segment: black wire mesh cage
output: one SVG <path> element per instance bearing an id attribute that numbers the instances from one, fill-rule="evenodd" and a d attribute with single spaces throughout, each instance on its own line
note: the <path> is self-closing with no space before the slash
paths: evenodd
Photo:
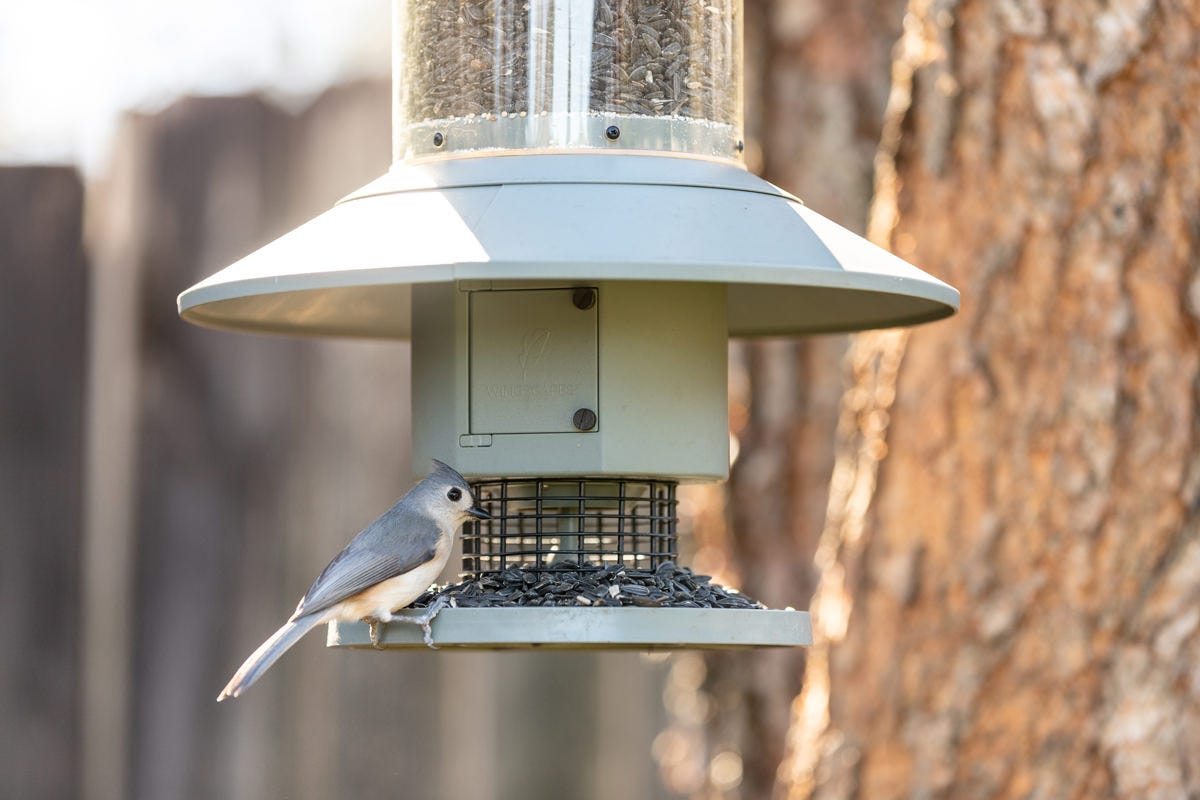
<path id="1" fill-rule="evenodd" d="M 476 500 L 494 518 L 465 525 L 463 535 L 463 572 L 476 577 L 518 567 L 539 572 L 565 568 L 592 570 L 620 564 L 637 569 L 652 569 L 669 560 L 677 559 L 677 518 L 676 481 L 610 478 L 534 478 L 485 480 L 472 484 Z"/>

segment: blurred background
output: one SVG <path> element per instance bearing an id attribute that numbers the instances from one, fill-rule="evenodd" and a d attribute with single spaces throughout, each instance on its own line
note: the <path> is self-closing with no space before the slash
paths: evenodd
<path id="1" fill-rule="evenodd" d="M 811 650 L 677 656 L 330 652 L 312 635 L 243 699 L 217 706 L 212 699 L 241 659 L 280 623 L 329 556 L 408 487 L 408 347 L 403 344 L 283 340 L 199 330 L 177 320 L 177 292 L 314 215 L 387 168 L 389 149 L 387 1 L 0 2 L 0 597 L 5 633 L 0 666 L 0 795 L 24 798 L 315 798 L 393 795 L 446 798 L 1183 798 L 1200 796 L 1200 10 L 1170 1 L 746 0 L 748 166 L 829 216 L 959 287 L 965 300 L 957 318 L 911 331 L 731 344 L 730 424 L 738 456 L 727 485 L 690 490 L 684 501 L 690 564 L 776 607 L 812 608 L 817 641 Z"/>

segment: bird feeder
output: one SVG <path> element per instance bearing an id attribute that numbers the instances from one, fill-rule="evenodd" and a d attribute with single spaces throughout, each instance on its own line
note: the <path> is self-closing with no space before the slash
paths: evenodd
<path id="1" fill-rule="evenodd" d="M 569 607 L 523 607 L 514 600 L 444 610 L 432 627 L 438 645 L 468 647 L 724 647 L 809 644 L 808 614 L 751 607 L 697 607 L 679 573 L 676 489 L 680 482 L 714 482 L 728 477 L 727 338 L 848 331 L 916 324 L 952 315 L 959 304 L 956 290 L 817 214 L 790 194 L 750 174 L 742 163 L 741 1 L 725 0 L 401 0 L 394 7 L 394 164 L 387 174 L 338 202 L 332 209 L 182 293 L 178 307 L 185 320 L 214 328 L 287 334 L 412 339 L 414 464 L 443 459 L 472 480 L 477 498 L 495 519 L 467 526 L 462 571 L 483 585 L 528 587 L 577 585 L 585 574 L 608 576 L 618 595 Z M 331 645 L 366 646 L 366 625 L 332 624 Z M 387 646 L 421 646 L 420 631 L 393 623 L 383 635 Z M 637 576 L 656 578 L 665 590 L 633 591 Z"/>

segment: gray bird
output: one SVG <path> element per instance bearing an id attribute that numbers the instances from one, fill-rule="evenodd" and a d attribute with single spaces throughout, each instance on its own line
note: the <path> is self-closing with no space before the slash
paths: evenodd
<path id="1" fill-rule="evenodd" d="M 424 592 L 444 568 L 451 551 L 454 533 L 470 518 L 489 519 L 490 515 L 476 504 L 468 483 L 456 470 L 439 461 L 434 461 L 435 469 L 387 511 L 355 536 L 322 572 L 303 597 L 289 620 L 246 659 L 216 700 L 237 697 L 254 683 L 279 657 L 315 626 L 332 621 L 365 621 L 370 624 L 372 645 L 379 646 L 378 625 L 392 620 L 394 612 L 410 604 Z M 423 626 L 426 644 L 433 647 L 429 625 L 443 605 L 435 604 L 419 617 L 399 617 Z"/>

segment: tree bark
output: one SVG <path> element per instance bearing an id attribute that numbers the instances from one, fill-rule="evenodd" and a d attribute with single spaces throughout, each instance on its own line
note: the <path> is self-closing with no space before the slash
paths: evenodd
<path id="1" fill-rule="evenodd" d="M 1174 2 L 913 2 L 895 65 L 872 219 L 872 237 L 961 289 L 965 302 L 958 318 L 911 332 L 860 336 L 850 355 L 854 384 L 844 399 L 835 492 L 817 560 L 823 575 L 812 607 L 819 634 L 804 692 L 795 703 L 782 791 L 795 798 L 1180 798 L 1200 795 L 1200 601 L 1200 227 L 1200 12 L 1194 4 Z"/>

